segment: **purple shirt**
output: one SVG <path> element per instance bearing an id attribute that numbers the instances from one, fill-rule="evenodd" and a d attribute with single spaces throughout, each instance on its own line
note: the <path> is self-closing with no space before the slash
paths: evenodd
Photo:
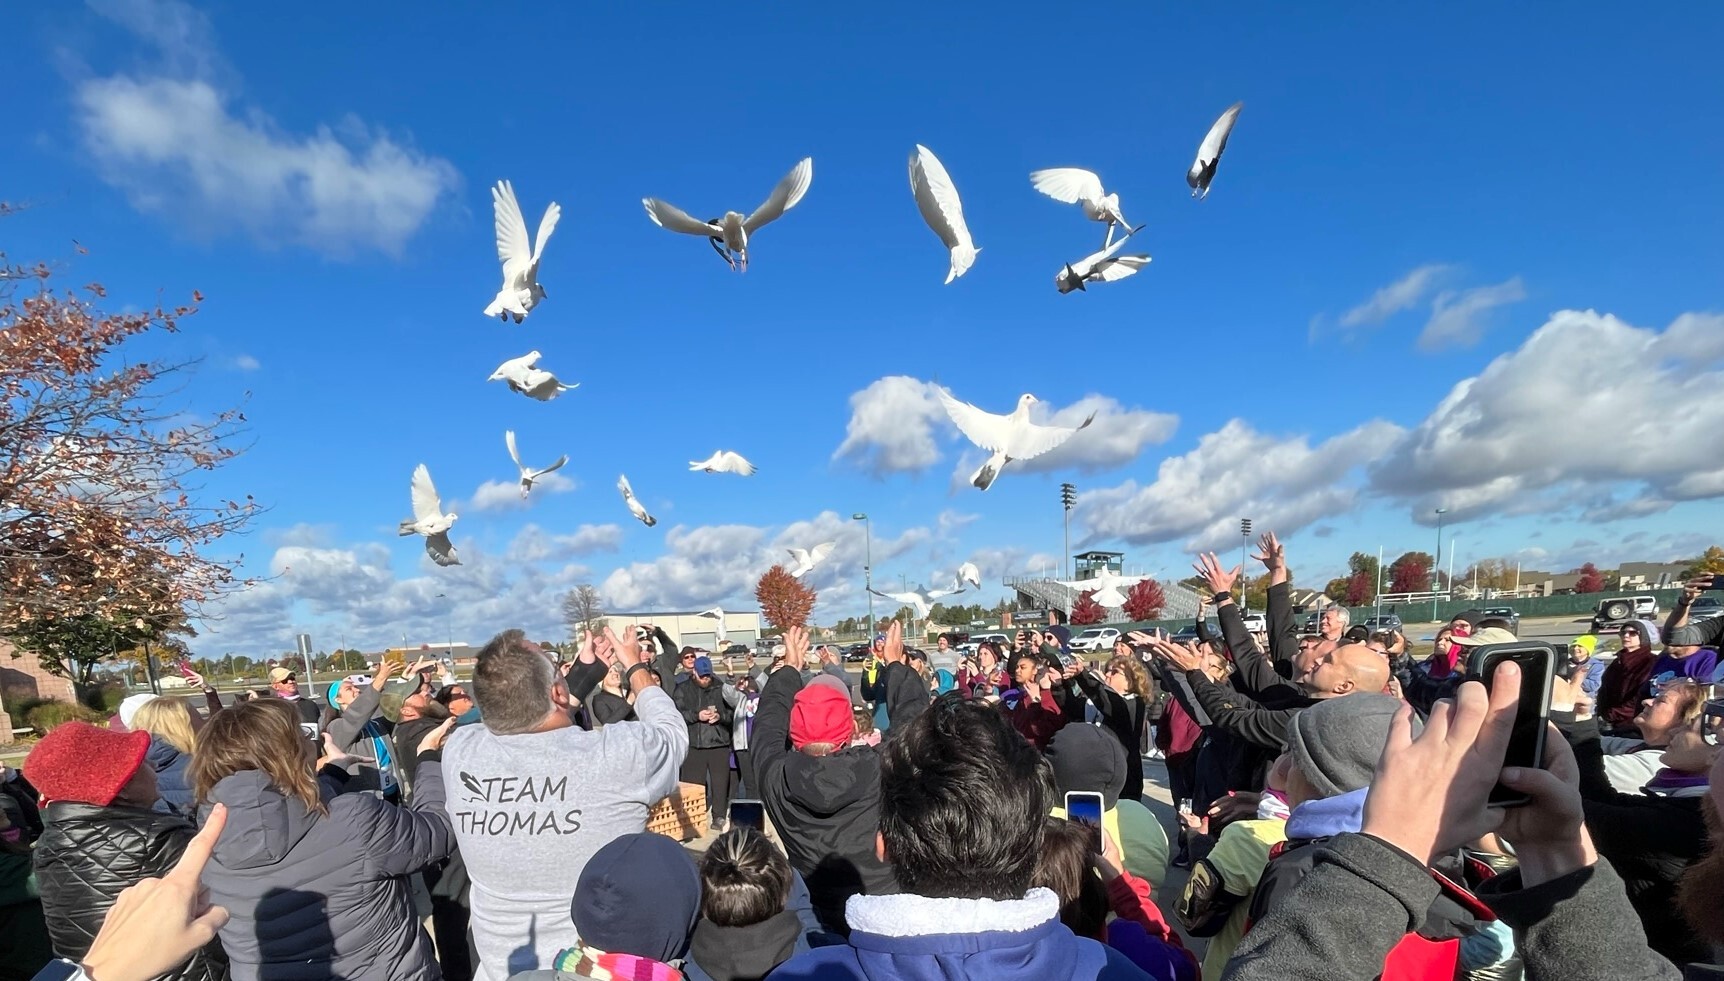
<path id="1" fill-rule="evenodd" d="M 1690 679 L 1702 684 L 1710 683 L 1718 662 L 1718 651 L 1708 648 L 1703 648 L 1686 658 L 1678 659 L 1666 653 L 1661 655 L 1654 664 L 1651 675 L 1652 689 L 1655 695 L 1662 686 L 1680 679 Z"/>

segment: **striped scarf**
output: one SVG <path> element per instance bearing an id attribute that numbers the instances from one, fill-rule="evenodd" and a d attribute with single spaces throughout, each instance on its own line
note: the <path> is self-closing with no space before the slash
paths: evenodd
<path id="1" fill-rule="evenodd" d="M 604 952 L 592 947 L 581 946 L 562 950 L 552 964 L 557 971 L 600 981 L 684 981 L 685 975 L 678 969 L 662 962 L 635 955 Z"/>

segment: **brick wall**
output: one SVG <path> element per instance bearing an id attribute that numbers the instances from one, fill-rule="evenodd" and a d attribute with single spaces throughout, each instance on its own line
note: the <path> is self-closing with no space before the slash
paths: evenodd
<path id="1" fill-rule="evenodd" d="M 10 643 L 0 639 L 0 745 L 13 742 L 12 727 L 22 724 L 22 720 L 15 720 L 8 714 L 17 702 L 26 698 L 54 698 L 69 702 L 76 699 L 70 680 L 50 674 L 42 669 L 36 656 L 28 653 L 19 656 Z"/>

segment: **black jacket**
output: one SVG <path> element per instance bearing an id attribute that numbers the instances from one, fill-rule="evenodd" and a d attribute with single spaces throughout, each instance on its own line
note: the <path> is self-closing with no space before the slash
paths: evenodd
<path id="1" fill-rule="evenodd" d="M 693 677 L 677 685 L 673 693 L 673 700 L 689 727 L 690 749 L 730 749 L 732 745 L 732 727 L 734 720 L 734 708 L 726 702 L 723 696 L 723 686 L 716 677 L 703 689 Z M 700 722 L 699 715 L 704 708 L 715 708 L 718 712 L 718 721 L 713 723 Z"/>
<path id="2" fill-rule="evenodd" d="M 894 894 L 899 890 L 891 866 L 878 860 L 875 845 L 879 822 L 879 748 L 863 746 L 847 748 L 824 757 L 809 756 L 790 748 L 789 723 L 792 704 L 803 683 L 800 672 L 786 665 L 773 673 L 760 697 L 750 742 L 761 796 L 791 862 L 806 880 L 816 915 L 828 930 L 848 934 L 843 908 L 851 894 Z M 887 692 L 887 706 L 894 728 L 901 727 L 928 707 L 927 688 L 908 666 L 891 663 L 879 673 Z"/>
<path id="3" fill-rule="evenodd" d="M 1325 838 L 1286 842 L 1274 851 L 1251 897 L 1248 922 L 1254 924 L 1261 921 L 1282 904 L 1292 901 L 1297 887 L 1310 874 L 1324 848 L 1336 839 Z M 1478 931 L 1481 924 L 1476 916 L 1451 895 L 1440 891 L 1425 910 L 1422 920 L 1411 931 L 1428 940 L 1439 941 L 1459 939 Z M 1488 871 L 1477 870 L 1458 852 L 1438 859 L 1429 867 L 1443 874 L 1452 882 L 1474 889 L 1492 876 Z"/>
<path id="4" fill-rule="evenodd" d="M 638 720 L 633 705 L 626 698 L 603 689 L 594 691 L 588 704 L 592 721 L 596 727 L 621 722 Z"/>
<path id="5" fill-rule="evenodd" d="M 34 866 L 42 903 L 56 954 L 74 962 L 83 959 L 120 891 L 146 878 L 162 876 L 173 868 L 196 831 L 190 821 L 178 815 L 119 805 L 105 807 L 71 802 L 53 802 L 45 809 L 45 831 L 34 852 Z M 218 939 L 194 954 L 182 967 L 164 977 L 189 981 L 225 981 L 229 976 L 228 959 Z"/>
<path id="6" fill-rule="evenodd" d="M 1141 800 L 1143 789 L 1142 736 L 1146 720 L 1147 707 L 1140 698 L 1126 698 L 1115 691 L 1091 672 L 1086 671 L 1076 676 L 1076 683 L 1083 693 L 1096 707 L 1104 725 L 1120 742 L 1125 750 L 1126 766 L 1126 779 L 1120 797 L 1132 800 Z"/>

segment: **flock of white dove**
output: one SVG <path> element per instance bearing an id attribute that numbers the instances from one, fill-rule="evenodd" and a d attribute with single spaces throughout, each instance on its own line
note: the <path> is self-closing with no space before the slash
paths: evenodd
<path id="1" fill-rule="evenodd" d="M 1033 188 L 1062 203 L 1080 204 L 1087 219 L 1106 224 L 1103 249 L 1063 266 L 1054 278 L 1059 293 L 1086 290 L 1088 283 L 1114 282 L 1133 275 L 1151 261 L 1150 255 L 1119 255 L 1120 248 L 1144 226 L 1130 227 L 1123 214 L 1117 193 L 1107 193 L 1097 174 L 1080 168 L 1052 168 L 1030 173 Z M 497 249 L 503 272 L 502 286 L 483 314 L 520 324 L 547 295 L 537 275 L 545 247 L 561 216 L 559 204 L 550 203 L 531 242 L 511 182 L 503 179 L 492 189 Z M 998 416 L 961 401 L 942 389 L 941 401 L 953 423 L 968 440 L 991 454 L 969 481 L 985 492 L 1009 462 L 1029 460 L 1061 445 L 1093 421 L 1093 414 L 1076 427 L 1037 425 L 1029 417 L 1036 397 L 1024 393 L 1011 413 Z M 642 199 L 649 220 L 667 230 L 703 237 L 734 271 L 747 271 L 751 236 L 792 209 L 811 189 L 813 158 L 804 158 L 779 182 L 765 202 L 747 216 L 733 210 L 705 222 L 658 198 Z M 957 189 L 945 167 L 931 151 L 918 143 L 909 158 L 909 182 L 919 213 L 949 251 L 948 285 L 972 268 L 979 251 L 967 227 Z M 426 465 L 419 464 L 411 479 L 412 518 L 399 523 L 399 535 L 422 535 L 428 555 L 441 567 L 460 563 L 448 534 L 459 515 L 445 512 Z M 502 363 L 487 380 L 504 382 L 514 391 L 544 403 L 574 388 L 537 366 L 542 354 L 536 350 Z M 1195 199 L 1206 198 L 1243 102 L 1227 108 L 1207 132 L 1185 177 Z M 964 583 L 981 586 L 975 565 L 964 563 L 949 589 L 874 593 L 913 607 L 922 619 L 935 599 L 963 591 Z M 757 468 L 737 452 L 722 450 L 689 465 L 691 471 L 752 476 Z M 522 464 L 513 430 L 504 433 L 524 499 L 537 480 L 567 464 L 566 454 L 541 469 Z M 791 549 L 793 577 L 802 578 L 833 551 L 830 541 L 807 550 Z M 628 511 L 649 528 L 657 522 L 635 495 L 626 475 L 620 475 L 617 486 Z M 716 608 L 704 614 L 717 618 L 722 641 L 723 613 Z"/>

